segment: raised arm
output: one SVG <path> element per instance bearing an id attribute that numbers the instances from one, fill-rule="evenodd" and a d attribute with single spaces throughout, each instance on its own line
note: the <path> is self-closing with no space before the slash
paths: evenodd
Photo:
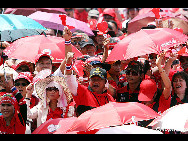
<path id="1" fill-rule="evenodd" d="M 60 69 L 62 73 L 63 75 L 64 73 L 66 62 L 67 54 L 68 52 L 72 52 L 72 47 L 71 42 L 72 32 L 67 28 L 65 28 L 63 32 L 63 37 L 65 40 L 65 59 L 61 62 Z"/>
<path id="2" fill-rule="evenodd" d="M 158 57 L 156 61 L 156 64 L 159 70 L 159 72 L 161 76 L 162 80 L 164 84 L 163 94 L 165 99 L 168 99 L 170 95 L 171 91 L 171 82 L 167 74 L 166 75 L 166 71 L 162 68 L 161 64 L 163 57 L 164 59 L 165 53 L 163 52 L 159 55 L 158 56 Z"/>

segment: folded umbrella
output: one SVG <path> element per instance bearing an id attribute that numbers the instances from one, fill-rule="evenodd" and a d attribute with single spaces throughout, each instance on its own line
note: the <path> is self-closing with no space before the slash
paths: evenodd
<path id="1" fill-rule="evenodd" d="M 174 45 L 178 45 L 183 43 L 187 41 L 188 37 L 180 32 L 172 29 L 166 28 L 157 28 L 155 29 L 143 29 L 135 33 L 129 35 L 115 45 L 114 49 L 112 50 L 107 59 L 106 62 L 113 61 L 121 60 L 125 60 L 136 57 L 152 53 L 156 53 L 157 54 L 161 52 L 162 50 L 166 50 L 170 47 L 173 47 Z"/>
<path id="2" fill-rule="evenodd" d="M 127 123 L 145 120 L 152 119 L 160 115 L 154 111 L 154 110 L 143 104 L 135 102 L 121 103 L 111 102 L 107 104 L 88 111 L 87 111 L 79 116 L 75 121 L 67 132 L 78 131 L 85 131 L 103 128 L 111 126 L 113 126 L 125 124 Z M 134 121 L 133 121 L 133 117 L 134 117 Z"/>
<path id="3" fill-rule="evenodd" d="M 60 16 L 59 18 L 59 14 L 51 13 L 49 13 L 38 11 L 34 13 L 28 16 L 28 17 L 33 19 L 40 23 L 42 25 L 47 28 L 56 29 L 54 30 L 59 30 L 63 31 L 64 29 L 64 25 L 62 25 L 62 22 Z M 66 24 L 75 28 L 69 29 L 73 32 L 77 31 L 75 30 L 80 30 L 86 33 L 87 35 L 92 36 L 94 35 L 92 31 L 87 24 L 88 23 L 83 22 L 73 18 L 67 16 L 66 20 Z"/>
<path id="4" fill-rule="evenodd" d="M 43 26 L 34 20 L 30 18 L 21 15 L 5 14 L 0 14 L 0 29 L 1 41 L 13 41 L 17 39 L 22 37 L 34 35 L 38 35 L 42 33 L 44 29 L 45 30 L 47 29 L 43 27 Z"/>
<path id="5" fill-rule="evenodd" d="M 62 61 L 65 57 L 65 42 L 64 38 L 52 36 L 38 35 L 34 35 L 36 36 L 32 36 L 19 39 L 11 44 L 11 45 L 4 50 L 4 53 L 10 58 L 18 59 L 23 60 L 30 62 L 36 63 L 36 58 L 41 54 L 47 54 L 52 57 L 51 58 L 53 63 L 58 62 L 62 62 Z M 77 57 L 82 55 L 83 54 L 79 51 L 73 46 L 72 45 L 72 49 L 75 54 L 74 56 Z"/>

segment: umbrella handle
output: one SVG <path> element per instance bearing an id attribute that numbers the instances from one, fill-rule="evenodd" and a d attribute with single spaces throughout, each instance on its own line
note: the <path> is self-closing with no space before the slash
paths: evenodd
<path id="1" fill-rule="evenodd" d="M 45 32 L 44 30 L 43 33 L 45 36 L 46 38 L 47 36 Z"/>

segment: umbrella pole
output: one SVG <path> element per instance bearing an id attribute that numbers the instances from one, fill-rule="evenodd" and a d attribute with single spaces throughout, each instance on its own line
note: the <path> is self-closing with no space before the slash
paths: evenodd
<path id="1" fill-rule="evenodd" d="M 57 25 L 56 37 L 57 37 L 59 25 Z"/>
<path id="2" fill-rule="evenodd" d="M 45 36 L 46 38 L 47 36 L 45 32 L 44 30 L 43 33 Z"/>
<path id="3" fill-rule="evenodd" d="M 4 14 L 4 8 L 2 8 L 2 14 Z"/>
<path id="4" fill-rule="evenodd" d="M 7 81 L 5 68 L 4 62 L 5 64 L 5 58 L 3 56 L 3 51 L 1 56 L 3 59 L 3 69 L 4 73 L 5 81 Z M 1 43 L 1 49 L 2 47 L 2 41 Z"/>

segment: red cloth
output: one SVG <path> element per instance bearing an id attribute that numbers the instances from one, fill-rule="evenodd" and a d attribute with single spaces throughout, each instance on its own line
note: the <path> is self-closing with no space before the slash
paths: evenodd
<path id="1" fill-rule="evenodd" d="M 62 118 L 63 112 L 59 107 L 54 110 L 56 111 L 54 111 L 50 108 L 49 107 L 49 112 L 47 116 L 47 120 L 51 119 Z"/>
<path id="2" fill-rule="evenodd" d="M 30 109 L 37 105 L 39 101 L 39 100 L 36 96 L 32 95 L 31 97 L 30 104 Z"/>
<path id="3" fill-rule="evenodd" d="M 24 126 L 19 122 L 21 121 L 16 121 L 16 119 L 14 116 L 12 119 L 9 126 L 6 126 L 6 122 L 3 116 L 0 116 L 0 134 L 25 134 L 25 126 Z"/>
<path id="4" fill-rule="evenodd" d="M 115 102 L 113 101 L 115 101 L 112 96 L 107 93 L 99 94 L 98 94 L 94 92 L 92 92 L 86 87 L 85 86 L 78 83 L 77 94 L 77 96 L 72 95 L 74 96 L 73 97 L 75 101 L 77 106 L 81 105 L 94 107 L 98 107 L 103 105 L 109 103 L 109 101 Z"/>
<path id="5" fill-rule="evenodd" d="M 110 8 L 106 8 L 105 10 L 104 8 L 103 15 L 105 15 L 106 14 L 111 16 L 114 17 L 114 20 L 117 24 L 119 29 L 123 28 L 122 27 L 122 23 L 119 21 L 115 12 L 114 9 Z"/>
<path id="6" fill-rule="evenodd" d="M 88 22 L 87 18 L 88 14 L 84 9 L 82 12 L 79 12 L 76 8 L 74 11 L 74 15 L 75 19 L 82 21 L 87 23 Z"/>

